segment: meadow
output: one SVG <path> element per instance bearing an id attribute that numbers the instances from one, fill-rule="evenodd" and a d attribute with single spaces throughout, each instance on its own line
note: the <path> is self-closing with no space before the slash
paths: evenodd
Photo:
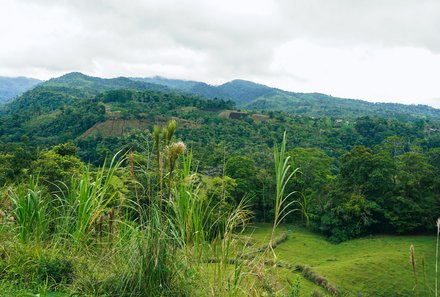
<path id="1" fill-rule="evenodd" d="M 337 244 L 330 243 L 325 238 L 302 227 L 293 225 L 283 225 L 278 231 L 288 233 L 288 239 L 276 247 L 275 251 L 279 260 L 295 265 L 307 265 L 317 273 L 323 276 L 339 290 L 350 296 L 416 296 L 416 290 L 415 280 L 410 260 L 410 246 L 414 244 L 417 267 L 417 275 L 419 284 L 420 296 L 434 296 L 435 278 L 435 247 L 436 241 L 435 236 L 423 235 L 406 236 L 386 235 L 375 235 L 352 240 Z M 266 242 L 270 235 L 270 226 L 266 224 L 259 224 L 247 231 L 258 242 Z M 309 297 L 306 287 L 302 293 Z"/>

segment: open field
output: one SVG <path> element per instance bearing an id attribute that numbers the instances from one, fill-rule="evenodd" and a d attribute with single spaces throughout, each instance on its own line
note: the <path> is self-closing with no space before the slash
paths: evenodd
<path id="1" fill-rule="evenodd" d="M 349 241 L 339 244 L 331 244 L 322 237 L 302 228 L 294 226 L 284 226 L 280 228 L 280 232 L 288 232 L 288 239 L 275 248 L 278 259 L 294 265 L 301 264 L 310 266 L 313 270 L 324 277 L 340 291 L 346 292 L 348 296 L 415 296 L 414 286 L 415 282 L 409 260 L 409 248 L 412 243 L 415 249 L 420 296 L 433 296 L 435 265 L 435 236 L 392 236 L 384 235 L 367 237 Z M 270 225 L 260 224 L 248 231 L 257 242 L 267 242 L 270 235 Z"/>

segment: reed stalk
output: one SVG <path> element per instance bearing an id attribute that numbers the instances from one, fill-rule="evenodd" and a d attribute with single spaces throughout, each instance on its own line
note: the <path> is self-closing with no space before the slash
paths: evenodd
<path id="1" fill-rule="evenodd" d="M 288 209 L 294 204 L 299 202 L 293 200 L 289 201 L 289 198 L 297 191 L 293 191 L 285 195 L 286 188 L 288 184 L 292 179 L 296 173 L 299 169 L 293 169 L 290 160 L 290 156 L 286 156 L 286 132 L 284 132 L 282 142 L 279 148 L 277 143 L 274 148 L 274 158 L 276 182 L 275 209 L 274 207 L 274 220 L 270 240 L 268 247 L 272 252 L 275 258 L 277 257 L 273 248 L 273 241 L 275 234 L 276 229 L 280 222 L 289 214 L 298 209 Z"/>

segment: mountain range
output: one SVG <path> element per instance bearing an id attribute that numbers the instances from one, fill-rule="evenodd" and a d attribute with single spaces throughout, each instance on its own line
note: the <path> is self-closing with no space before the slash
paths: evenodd
<path id="1" fill-rule="evenodd" d="M 200 96 L 207 99 L 220 99 L 233 101 L 237 108 L 251 110 L 281 111 L 291 114 L 315 117 L 330 116 L 334 117 L 353 118 L 361 116 L 378 116 L 387 118 L 408 115 L 419 117 L 433 117 L 440 118 L 440 110 L 426 105 L 409 105 L 394 103 L 374 103 L 361 100 L 340 98 L 318 93 L 307 93 L 291 92 L 244 80 L 235 80 L 216 86 L 207 84 L 203 82 L 163 78 L 158 76 L 150 78 L 132 78 L 122 77 L 107 79 L 88 76 L 78 72 L 72 72 L 57 78 L 42 82 L 34 79 L 22 78 L 0 78 L 0 102 L 6 102 L 26 91 L 35 87 L 72 88 L 81 91 L 84 96 L 97 94 L 106 90 L 116 89 L 147 90 L 182 93 Z"/>

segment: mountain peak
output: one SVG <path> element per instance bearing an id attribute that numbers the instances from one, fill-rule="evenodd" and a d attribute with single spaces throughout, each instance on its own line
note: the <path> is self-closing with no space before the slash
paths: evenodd
<path id="1" fill-rule="evenodd" d="M 233 80 L 232 80 L 223 84 L 222 86 L 227 85 L 242 86 L 258 88 L 273 89 L 269 87 L 268 86 L 250 81 L 241 79 L 235 79 Z"/>
<path id="2" fill-rule="evenodd" d="M 87 78 L 91 77 L 87 75 L 80 72 L 71 72 L 67 73 L 59 77 L 53 79 L 73 78 Z"/>

